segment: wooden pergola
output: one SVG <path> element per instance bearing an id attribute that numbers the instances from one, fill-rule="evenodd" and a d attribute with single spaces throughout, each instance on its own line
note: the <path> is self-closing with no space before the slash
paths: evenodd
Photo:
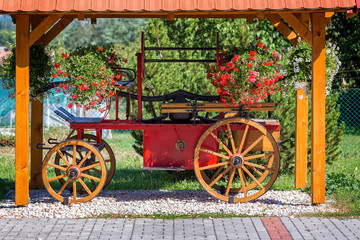
<path id="1" fill-rule="evenodd" d="M 259 1 L 255 0 L 139 0 L 24 0 L 12 1 L 0 0 L 0 13 L 11 15 L 16 26 L 16 115 L 15 134 L 16 138 L 15 161 L 16 176 L 15 181 L 15 205 L 27 205 L 29 193 L 29 74 L 29 47 L 35 43 L 47 45 L 76 18 L 80 20 L 91 19 L 95 23 L 97 18 L 167 18 L 171 23 L 176 18 L 245 18 L 250 21 L 255 18 L 260 19 L 268 19 L 291 43 L 295 45 L 299 36 L 312 46 L 312 87 L 311 142 L 311 181 L 312 203 L 325 203 L 325 25 L 329 23 L 334 12 L 345 12 L 350 16 L 357 13 L 360 4 L 360 0 L 329 0 L 325 1 L 313 0 L 306 1 L 278 0 Z M 31 175 L 30 188 L 42 188 L 41 176 L 42 150 L 36 149 L 36 144 L 43 141 L 43 106 L 41 101 L 33 101 L 31 105 Z M 307 145 L 307 102 L 298 100 L 297 110 L 296 165 L 296 187 L 306 187 Z"/>

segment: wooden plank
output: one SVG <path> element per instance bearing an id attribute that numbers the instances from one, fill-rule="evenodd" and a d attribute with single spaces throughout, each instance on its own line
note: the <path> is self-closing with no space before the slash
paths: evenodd
<path id="1" fill-rule="evenodd" d="M 298 89 L 296 95 L 296 127 L 295 150 L 296 151 L 295 158 L 295 188 L 305 188 L 307 185 L 307 161 L 308 139 L 308 99 L 303 89 Z"/>
<path id="2" fill-rule="evenodd" d="M 16 91 L 16 108 L 15 112 L 16 116 L 15 123 L 15 133 L 16 139 L 15 146 L 15 205 L 28 205 L 29 189 L 29 15 L 17 15 L 16 18 Z"/>
<path id="3" fill-rule="evenodd" d="M 31 159 L 30 164 L 31 162 L 30 173 L 31 177 L 30 178 L 30 188 L 42 188 L 42 178 L 41 173 L 42 167 L 43 151 L 36 148 L 37 143 L 43 142 L 43 103 L 39 100 L 33 100 L 31 103 Z"/>
<path id="4" fill-rule="evenodd" d="M 296 46 L 297 42 L 297 37 L 296 33 L 295 33 L 279 18 L 269 18 L 270 23 L 274 25 L 280 33 L 284 35 L 290 42 L 292 45 Z"/>
<path id="5" fill-rule="evenodd" d="M 54 14 L 50 15 L 39 24 L 30 34 L 29 40 L 29 44 L 30 46 L 34 44 L 45 32 L 49 30 L 49 28 L 53 26 L 63 15 L 64 14 L 59 14 L 53 15 Z"/>
<path id="6" fill-rule="evenodd" d="M 312 45 L 312 32 L 295 16 L 291 13 L 282 12 L 278 14 L 300 35 L 301 39 L 302 37 L 311 47 Z"/>
<path id="7" fill-rule="evenodd" d="M 325 136 L 326 129 L 325 126 L 325 13 L 313 13 L 312 16 L 313 42 L 312 51 L 312 99 L 311 142 L 311 178 L 312 200 L 313 204 L 321 203 L 325 202 Z"/>
<path id="8" fill-rule="evenodd" d="M 46 46 L 60 33 L 73 21 L 74 17 L 64 17 L 58 22 L 44 35 L 36 42 L 44 46 Z"/>

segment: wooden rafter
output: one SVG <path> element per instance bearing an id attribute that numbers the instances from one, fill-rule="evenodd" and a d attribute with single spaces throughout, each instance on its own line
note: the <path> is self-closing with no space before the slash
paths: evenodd
<path id="1" fill-rule="evenodd" d="M 290 42 L 291 44 L 295 46 L 297 43 L 297 37 L 296 33 L 295 33 L 279 18 L 268 18 L 268 19 L 270 22 L 272 24 L 277 28 L 279 32 L 283 34 Z"/>
<path id="2" fill-rule="evenodd" d="M 50 15 L 41 22 L 30 34 L 29 40 L 29 44 L 30 46 L 32 45 L 49 30 L 49 28 L 53 26 L 63 15 L 64 14 L 56 14 L 54 15 Z"/>
<path id="3" fill-rule="evenodd" d="M 44 46 L 46 46 L 60 33 L 73 21 L 74 17 L 70 16 L 71 17 L 64 17 L 59 21 L 44 35 L 36 42 Z"/>
<path id="4" fill-rule="evenodd" d="M 284 13 L 279 13 L 279 14 L 299 35 L 302 38 L 311 46 L 312 46 L 312 32 L 298 19 L 295 15 L 291 13 L 287 13 L 283 12 Z"/>

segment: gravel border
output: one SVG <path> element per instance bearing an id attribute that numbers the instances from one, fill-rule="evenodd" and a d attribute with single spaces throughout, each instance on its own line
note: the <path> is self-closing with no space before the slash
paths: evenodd
<path id="1" fill-rule="evenodd" d="M 67 206 L 52 198 L 46 190 L 30 190 L 30 200 L 28 206 L 16 206 L 14 202 L 14 193 L 13 191 L 8 194 L 9 199 L 0 201 L 0 218 L 87 218 L 96 217 L 105 214 L 116 214 L 134 216 L 150 215 L 159 214 L 163 215 L 174 214 L 178 215 L 206 213 L 245 214 L 251 216 L 257 215 L 266 216 L 294 216 L 306 213 L 333 212 L 338 211 L 331 206 L 331 200 L 323 204 L 312 205 L 310 196 L 307 194 L 298 190 L 288 191 L 281 191 L 271 190 L 261 197 L 250 202 L 231 204 L 221 201 L 209 195 L 206 191 L 171 190 L 104 190 L 97 196 L 89 202 Z"/>

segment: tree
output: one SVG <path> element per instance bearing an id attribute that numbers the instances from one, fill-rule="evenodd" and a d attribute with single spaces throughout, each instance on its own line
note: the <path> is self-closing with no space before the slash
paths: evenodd
<path id="1" fill-rule="evenodd" d="M 359 15 L 356 15 L 352 18 L 347 18 L 345 13 L 335 13 L 330 24 L 327 29 L 327 39 L 336 44 L 339 48 L 339 57 L 342 64 L 335 83 L 334 88 L 342 87 L 344 82 L 348 86 L 350 85 L 357 88 L 360 87 L 360 40 L 360 19 Z"/>

